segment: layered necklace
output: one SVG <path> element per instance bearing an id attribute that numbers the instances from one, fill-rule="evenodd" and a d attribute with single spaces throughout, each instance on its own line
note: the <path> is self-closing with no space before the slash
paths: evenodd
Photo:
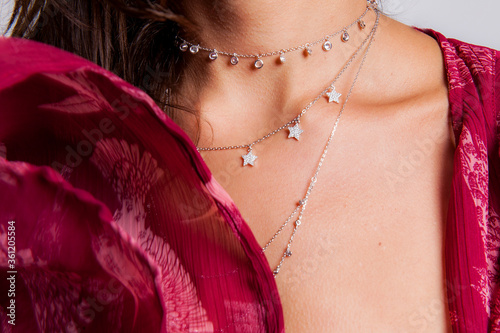
<path id="1" fill-rule="evenodd" d="M 240 149 L 247 149 L 247 153 L 240 156 L 243 160 L 242 166 L 253 166 L 258 156 L 254 154 L 253 149 L 254 146 L 261 143 L 267 139 L 283 130 L 288 129 L 289 132 L 288 139 L 300 140 L 300 135 L 305 131 L 300 128 L 300 120 L 314 104 L 315 104 L 324 96 L 327 98 L 329 103 L 340 103 L 340 98 L 342 94 L 336 91 L 335 84 L 349 67 L 366 44 L 370 39 L 376 27 L 375 26 L 372 30 L 344 65 L 330 85 L 329 85 L 301 110 L 297 116 L 288 122 L 252 142 L 243 144 L 226 146 L 206 147 L 197 147 L 197 151 L 218 151 Z"/>
<path id="2" fill-rule="evenodd" d="M 237 149 L 247 149 L 247 154 L 240 156 L 243 160 L 243 167 L 254 166 L 257 157 L 253 152 L 253 147 L 286 128 L 289 132 L 288 138 L 298 140 L 304 131 L 300 126 L 300 120 L 313 105 L 324 96 L 327 97 L 329 103 L 333 102 L 342 104 L 313 175 L 310 180 L 306 193 L 297 201 L 297 206 L 266 244 L 262 248 L 262 252 L 266 251 L 293 219 L 293 227 L 280 260 L 273 270 L 274 278 L 278 275 L 286 259 L 292 256 L 292 244 L 299 228 L 302 224 L 304 212 L 311 194 L 316 184 L 320 170 L 327 155 L 328 150 L 335 134 L 342 115 L 367 57 L 379 24 L 380 13 L 374 0 L 367 0 L 367 7 L 364 13 L 349 25 L 334 33 L 314 42 L 291 48 L 262 54 L 250 55 L 218 51 L 195 44 L 178 37 L 181 41 L 180 49 L 196 54 L 201 50 L 209 52 L 209 59 L 214 60 L 220 55 L 230 56 L 233 65 L 233 57 L 240 58 L 257 58 L 256 62 L 262 58 L 276 55 L 280 55 L 280 61 L 284 63 L 281 58 L 286 53 L 302 49 L 308 54 L 312 54 L 311 47 L 322 42 L 324 51 L 328 51 L 332 48 L 330 38 L 341 33 L 341 41 L 346 42 L 350 39 L 348 29 L 357 24 L 361 30 L 365 29 L 366 23 L 362 20 L 370 9 L 375 11 L 376 17 L 373 27 L 367 36 L 341 69 L 335 78 L 316 98 L 303 108 L 295 118 L 264 136 L 250 143 L 237 145 L 214 147 L 197 147 L 198 151 L 217 151 Z M 342 94 L 337 92 L 334 85 L 342 75 L 349 67 L 366 44 L 365 50 L 356 74 L 343 102 L 339 101 Z M 258 69 L 263 67 L 255 65 Z"/>

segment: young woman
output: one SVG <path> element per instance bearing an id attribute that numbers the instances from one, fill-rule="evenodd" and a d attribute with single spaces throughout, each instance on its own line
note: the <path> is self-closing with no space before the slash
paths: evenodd
<path id="1" fill-rule="evenodd" d="M 0 236 L 2 269 L 10 279 L 2 279 L 0 318 L 6 331 L 259 332 L 481 332 L 500 330 L 498 251 L 500 244 L 500 157 L 499 153 L 500 67 L 498 51 L 447 39 L 437 32 L 416 30 L 384 16 L 373 1 L 186 1 L 17 1 L 11 23 L 13 35 L 49 44 L 91 60 L 96 64 L 51 46 L 16 38 L 0 39 Z"/>

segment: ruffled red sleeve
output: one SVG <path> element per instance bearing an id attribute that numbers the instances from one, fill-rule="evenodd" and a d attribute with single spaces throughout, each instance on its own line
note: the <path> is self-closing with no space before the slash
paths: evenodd
<path id="1" fill-rule="evenodd" d="M 92 63 L 52 47 L 35 42 L 10 38 L 0 38 L 0 269 L 1 273 L 0 318 L 4 332 L 27 332 L 69 331 L 108 332 L 282 332 L 284 325 L 281 305 L 272 272 L 254 237 L 229 196 L 215 180 L 185 133 L 166 116 L 145 93 Z M 16 326 L 8 324 L 11 298 L 5 291 L 8 286 L 5 276 L 12 269 L 16 270 Z M 15 221 L 15 267 L 9 268 L 9 221 Z"/>

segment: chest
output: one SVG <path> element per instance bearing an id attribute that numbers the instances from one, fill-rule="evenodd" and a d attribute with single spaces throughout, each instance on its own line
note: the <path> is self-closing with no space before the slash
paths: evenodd
<path id="1" fill-rule="evenodd" d="M 425 130 L 416 130 L 421 124 L 412 121 L 390 122 L 383 124 L 347 118 L 335 135 L 319 174 L 316 185 L 310 196 L 302 221 L 291 246 L 292 255 L 286 258 L 276 280 L 282 301 L 287 332 L 320 331 L 345 332 L 374 331 L 389 332 L 404 329 L 409 332 L 442 332 L 446 330 L 447 320 L 443 251 L 445 222 L 452 171 L 453 148 L 446 112 L 430 120 Z M 317 131 L 298 142 L 279 143 L 278 135 L 254 152 L 259 156 L 254 167 L 241 167 L 241 152 L 205 158 L 216 178 L 232 197 L 262 247 L 266 244 L 296 207 L 298 200 L 303 198 L 324 147 L 320 133 L 329 133 L 327 122 L 316 126 Z M 278 265 L 292 233 L 295 216 L 274 240 L 265 253 L 272 269 Z M 312 128 L 313 118 L 310 124 L 301 124 L 305 128 Z"/>

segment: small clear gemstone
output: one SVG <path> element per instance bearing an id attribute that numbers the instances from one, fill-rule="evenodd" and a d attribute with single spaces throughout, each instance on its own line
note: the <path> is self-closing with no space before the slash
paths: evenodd
<path id="1" fill-rule="evenodd" d="M 306 201 L 302 199 L 300 200 L 299 200 L 298 204 L 301 205 L 303 205 L 305 202 Z"/>
<path id="2" fill-rule="evenodd" d="M 209 58 L 211 60 L 216 60 L 218 58 L 218 54 L 216 50 L 215 50 L 211 52 L 210 51 Z"/>
<path id="3" fill-rule="evenodd" d="M 350 37 L 347 31 L 344 31 L 342 34 L 341 39 L 344 43 L 345 42 L 349 41 Z"/>
<path id="4" fill-rule="evenodd" d="M 230 60 L 230 63 L 233 65 L 237 65 L 239 61 L 238 57 L 235 55 L 233 55 Z"/>
<path id="5" fill-rule="evenodd" d="M 301 222 L 300 220 L 296 220 L 295 223 L 296 226 L 298 226 L 302 223 Z"/>
<path id="6" fill-rule="evenodd" d="M 304 131 L 299 127 L 299 123 L 298 122 L 292 127 L 288 127 L 289 133 L 288 138 L 295 138 L 296 140 L 300 140 L 300 136 Z"/>
<path id="7" fill-rule="evenodd" d="M 279 269 L 275 269 L 273 272 L 274 275 L 277 275 L 279 273 Z"/>
<path id="8" fill-rule="evenodd" d="M 312 48 L 310 46 L 306 46 L 305 51 L 307 55 L 312 55 Z"/>
<path id="9" fill-rule="evenodd" d="M 242 155 L 243 161 L 243 166 L 249 165 L 254 166 L 255 160 L 259 157 L 252 153 L 252 150 L 249 150 L 248 154 L 244 155 Z"/>
<path id="10" fill-rule="evenodd" d="M 281 63 L 285 63 L 286 61 L 286 59 L 283 53 L 281 53 L 279 57 L 279 59 Z"/>
<path id="11" fill-rule="evenodd" d="M 192 45 L 189 49 L 189 51 L 193 54 L 194 54 L 198 53 L 199 49 L 199 46 L 197 45 Z"/>
<path id="12" fill-rule="evenodd" d="M 261 59 L 257 59 L 254 63 L 255 68 L 259 69 L 263 67 L 264 63 Z"/>
<path id="13" fill-rule="evenodd" d="M 358 21 L 358 24 L 360 29 L 364 29 L 366 27 L 366 23 L 362 20 Z"/>
<path id="14" fill-rule="evenodd" d="M 184 44 L 183 42 L 180 46 L 180 50 L 183 52 L 187 51 L 189 47 L 189 45 L 188 44 L 184 42 Z"/>
<path id="15" fill-rule="evenodd" d="M 285 252 L 285 254 L 288 258 L 289 257 L 293 254 L 292 253 L 288 248 Z"/>
<path id="16" fill-rule="evenodd" d="M 331 42 L 327 40 L 327 41 L 324 42 L 323 46 L 323 50 L 326 51 L 330 51 L 332 48 L 332 44 Z"/>

